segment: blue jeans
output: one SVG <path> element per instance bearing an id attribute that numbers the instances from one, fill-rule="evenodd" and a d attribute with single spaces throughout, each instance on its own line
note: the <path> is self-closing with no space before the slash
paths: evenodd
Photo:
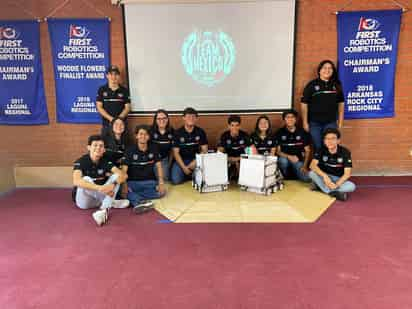
<path id="1" fill-rule="evenodd" d="M 278 165 L 281 171 L 283 176 L 286 178 L 287 176 L 288 170 L 290 166 L 292 167 L 295 174 L 298 178 L 298 179 L 303 181 L 306 182 L 310 181 L 310 179 L 308 175 L 303 173 L 301 169 L 303 166 L 303 162 L 301 161 L 294 163 L 288 160 L 287 158 L 283 157 L 278 157 Z"/>
<path id="2" fill-rule="evenodd" d="M 346 192 L 351 192 L 355 191 L 356 187 L 356 186 L 353 182 L 349 181 L 345 181 L 342 185 L 335 190 L 332 190 L 328 188 L 324 182 L 322 177 L 310 170 L 309 175 L 309 176 L 312 180 L 323 192 L 328 194 L 333 191 Z M 334 175 L 328 174 L 329 178 L 335 183 L 340 177 Z"/>
<path id="3" fill-rule="evenodd" d="M 312 137 L 314 148 L 315 151 L 321 148 L 323 144 L 323 133 L 326 128 L 337 128 L 337 124 L 336 121 L 326 123 L 311 121 L 309 124 L 310 129 L 310 133 Z"/>
<path id="4" fill-rule="evenodd" d="M 186 175 L 183 171 L 182 169 L 176 161 L 175 161 L 172 166 L 170 176 L 170 180 L 172 184 L 176 185 L 184 182 L 184 181 L 192 179 L 192 175 Z M 184 164 L 186 165 L 190 164 L 193 160 L 194 159 L 183 159 Z"/>
<path id="5" fill-rule="evenodd" d="M 164 180 L 167 181 L 169 180 L 170 173 L 169 162 L 169 158 L 167 157 L 163 159 L 162 158 L 161 162 L 163 173 Z M 157 168 L 155 164 L 154 168 L 154 172 L 157 179 L 158 179 L 158 177 Z"/>
<path id="6" fill-rule="evenodd" d="M 160 193 L 156 190 L 157 182 L 154 180 L 143 180 L 139 181 L 127 181 L 128 187 L 128 192 L 127 197 L 132 205 L 135 206 L 144 200 L 149 199 L 156 199 L 161 197 Z"/>

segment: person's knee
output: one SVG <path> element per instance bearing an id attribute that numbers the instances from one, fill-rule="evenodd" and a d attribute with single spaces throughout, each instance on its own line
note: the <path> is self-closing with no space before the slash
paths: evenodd
<path id="1" fill-rule="evenodd" d="M 313 171 L 309 171 L 308 175 L 310 179 L 312 179 L 313 180 L 318 178 L 317 174 Z"/>
<path id="2" fill-rule="evenodd" d="M 83 179 L 84 180 L 90 183 L 94 183 L 94 180 L 89 176 L 84 176 Z"/>
<path id="3" fill-rule="evenodd" d="M 347 181 L 346 183 L 345 181 L 345 192 L 354 192 L 356 189 L 356 185 L 352 182 L 351 181 Z"/>

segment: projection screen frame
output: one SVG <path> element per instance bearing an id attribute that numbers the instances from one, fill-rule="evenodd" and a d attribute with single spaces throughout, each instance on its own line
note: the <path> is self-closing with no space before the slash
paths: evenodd
<path id="1" fill-rule="evenodd" d="M 273 109 L 258 109 L 236 110 L 197 110 L 199 115 L 219 115 L 238 114 L 243 115 L 252 114 L 279 114 L 284 112 L 293 108 L 295 97 L 294 93 L 295 83 L 296 55 L 296 50 L 297 46 L 296 42 L 297 26 L 297 12 L 298 0 L 289 0 L 294 2 L 293 40 L 292 71 L 291 100 L 289 108 Z M 128 66 L 128 55 L 126 27 L 125 6 L 128 3 L 121 3 L 123 26 L 124 45 L 125 55 L 125 71 L 128 87 L 130 84 L 130 78 Z M 242 3 L 243 2 L 258 2 L 255 0 L 238 0 L 216 1 L 199 0 L 201 1 L 154 1 L 149 4 L 178 4 L 187 3 L 204 4 L 218 2 L 218 3 L 231 2 L 231 3 L 236 2 Z M 131 110 L 128 116 L 150 116 L 155 114 L 156 110 L 150 111 L 135 111 Z M 169 115 L 181 115 L 184 110 L 167 110 Z M 148 4 L 148 1 L 135 1 L 136 4 Z M 259 0 L 262 1 L 277 1 L 275 0 Z"/>

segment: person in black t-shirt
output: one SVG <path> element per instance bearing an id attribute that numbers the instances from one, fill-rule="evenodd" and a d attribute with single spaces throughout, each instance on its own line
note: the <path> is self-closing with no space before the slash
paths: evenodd
<path id="1" fill-rule="evenodd" d="M 149 143 L 150 137 L 150 130 L 148 126 L 144 125 L 138 125 L 135 130 L 136 144 L 126 150 L 124 163 L 122 166 L 122 170 L 127 173 L 128 177 L 127 183 L 128 189 L 128 198 L 133 207 L 134 212 L 139 213 L 144 212 L 152 208 L 153 203 L 150 199 L 160 198 L 164 196 L 166 192 L 164 184 L 163 173 L 161 162 L 161 158 L 155 146 Z M 153 169 L 156 165 L 158 175 L 157 179 Z"/>
<path id="2" fill-rule="evenodd" d="M 124 121 L 120 118 L 114 118 L 111 124 L 110 129 L 104 137 L 105 147 L 106 150 L 104 156 L 115 165 L 120 168 L 121 163 L 124 156 L 124 153 L 126 149 L 128 144 Z"/>
<path id="3" fill-rule="evenodd" d="M 343 126 L 344 106 L 344 98 L 340 81 L 338 80 L 337 71 L 332 61 L 328 60 L 323 60 L 318 67 L 318 77 L 308 83 L 304 89 L 301 101 L 301 109 L 302 113 L 303 127 L 306 131 L 311 133 L 315 149 L 319 149 L 323 143 L 322 139 L 323 131 L 327 128 L 340 128 Z"/>
<path id="4" fill-rule="evenodd" d="M 279 129 L 275 135 L 276 139 L 278 160 L 279 167 L 284 177 L 287 178 L 288 176 L 289 167 L 291 167 L 298 178 L 299 179 L 306 182 L 310 180 L 308 173 L 310 150 L 310 138 L 309 134 L 301 128 L 296 127 L 296 123 L 298 114 L 295 110 L 290 110 L 283 112 L 282 117 L 285 123 L 284 127 Z"/>
<path id="5" fill-rule="evenodd" d="M 195 159 L 196 153 L 207 153 L 208 149 L 208 143 L 206 134 L 204 130 L 196 126 L 197 117 L 198 115 L 195 109 L 189 107 L 184 110 L 183 115 L 184 126 L 175 131 L 173 143 L 173 154 L 175 161 L 172 166 L 171 173 L 171 182 L 174 184 L 180 184 L 186 180 L 191 179 L 192 173 L 196 166 L 196 161 Z"/>
<path id="6" fill-rule="evenodd" d="M 151 143 L 154 144 L 157 148 L 161 157 L 161 162 L 163 170 L 165 182 L 169 180 L 170 168 L 172 161 L 173 156 L 172 153 L 173 135 L 174 131 L 170 124 L 168 113 L 164 109 L 160 109 L 156 111 L 153 119 L 153 123 L 151 129 Z M 157 169 L 155 169 L 156 174 Z"/>
<path id="7" fill-rule="evenodd" d="M 275 155 L 276 149 L 276 141 L 272 135 L 271 124 L 269 118 L 265 115 L 260 115 L 257 119 L 254 132 L 250 136 L 251 143 L 253 143 L 259 154 L 266 155 Z"/>
<path id="8" fill-rule="evenodd" d="M 245 149 L 251 145 L 250 139 L 246 132 L 245 132 L 240 129 L 241 119 L 238 115 L 232 115 L 228 117 L 228 126 L 229 130 L 225 131 L 221 136 L 219 140 L 217 150 L 221 152 L 227 153 L 228 159 L 229 175 L 229 179 L 237 179 L 239 174 L 240 164 L 240 156 L 245 153 Z"/>
<path id="9" fill-rule="evenodd" d="M 102 130 L 101 134 L 105 136 L 110 127 L 110 124 L 115 117 L 122 118 L 125 122 L 130 110 L 130 97 L 128 89 L 124 87 L 119 84 L 120 76 L 120 69 L 116 66 L 113 65 L 108 68 L 106 72 L 106 76 L 108 83 L 98 89 L 98 93 L 96 99 L 96 107 L 98 111 L 102 117 Z"/>
<path id="10" fill-rule="evenodd" d="M 329 128 L 324 131 L 324 147 L 317 150 L 311 163 L 310 167 L 312 170 L 309 175 L 313 182 L 313 189 L 317 187 L 321 189 L 324 192 L 340 200 L 345 201 L 347 198 L 347 193 L 354 191 L 356 187 L 354 183 L 348 180 L 351 176 L 352 165 L 351 152 L 346 148 L 339 145 L 340 141 L 340 133 L 337 129 Z"/>
<path id="11" fill-rule="evenodd" d="M 103 156 L 105 150 L 103 138 L 99 135 L 91 135 L 88 140 L 88 154 L 84 155 L 74 162 L 73 173 L 73 184 L 74 186 L 73 195 L 77 206 L 82 209 L 87 209 L 100 207 L 103 209 L 112 208 L 126 208 L 129 204 L 129 200 L 114 200 L 120 185 L 125 182 L 127 176 L 109 160 Z M 99 225 L 102 223 L 96 221 Z"/>

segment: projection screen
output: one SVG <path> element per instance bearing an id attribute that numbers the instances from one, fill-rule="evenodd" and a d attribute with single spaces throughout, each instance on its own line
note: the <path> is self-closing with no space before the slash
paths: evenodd
<path id="1" fill-rule="evenodd" d="M 260 0 L 251 2 L 188 3 L 124 4 L 124 13 L 127 65 L 133 113 L 138 114 L 150 113 L 160 108 L 173 112 L 179 112 L 189 105 L 204 113 L 228 113 L 275 112 L 291 108 L 293 97 L 295 0 Z"/>

